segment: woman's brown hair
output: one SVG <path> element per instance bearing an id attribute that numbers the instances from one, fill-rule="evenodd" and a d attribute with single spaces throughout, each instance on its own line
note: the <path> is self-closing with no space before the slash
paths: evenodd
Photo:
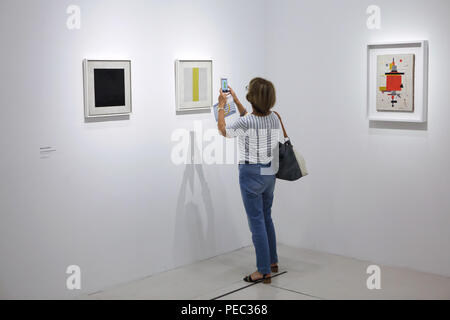
<path id="1" fill-rule="evenodd" d="M 269 81 L 262 78 L 255 78 L 250 81 L 248 88 L 247 100 L 251 103 L 253 108 L 258 112 L 264 115 L 268 114 L 271 108 L 275 105 L 276 99 L 276 94 L 274 85 Z"/>

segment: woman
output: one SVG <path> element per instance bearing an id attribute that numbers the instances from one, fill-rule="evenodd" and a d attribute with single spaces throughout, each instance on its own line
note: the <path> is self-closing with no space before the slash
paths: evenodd
<path id="1" fill-rule="evenodd" d="M 254 78 L 247 87 L 248 93 L 246 98 L 252 106 L 252 113 L 248 114 L 231 87 L 228 95 L 220 90 L 218 113 L 218 129 L 223 136 L 229 138 L 239 137 L 239 180 L 242 198 L 246 212 L 256 254 L 257 271 L 243 279 L 245 281 L 271 283 L 271 272 L 278 272 L 278 262 L 275 231 L 271 215 L 271 209 L 273 201 L 276 176 L 274 172 L 270 172 L 272 157 L 279 141 L 284 142 L 281 133 L 281 127 L 279 115 L 271 111 L 275 104 L 276 98 L 275 88 L 271 82 L 261 78 Z M 224 114 L 224 107 L 230 93 L 233 98 L 241 116 L 237 121 L 230 126 L 226 126 Z"/>

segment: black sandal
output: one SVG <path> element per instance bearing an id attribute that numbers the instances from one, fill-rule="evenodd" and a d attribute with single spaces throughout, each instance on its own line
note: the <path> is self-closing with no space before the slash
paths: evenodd
<path id="1" fill-rule="evenodd" d="M 278 273 L 279 269 L 277 264 L 276 266 L 271 266 L 271 272 L 276 273 Z"/>
<path id="2" fill-rule="evenodd" d="M 262 282 L 266 284 L 270 284 L 271 282 L 271 274 L 267 274 L 263 275 L 263 278 L 257 280 L 253 280 L 251 276 L 252 275 L 249 275 L 242 279 L 246 282 L 253 283 L 257 283 Z"/>

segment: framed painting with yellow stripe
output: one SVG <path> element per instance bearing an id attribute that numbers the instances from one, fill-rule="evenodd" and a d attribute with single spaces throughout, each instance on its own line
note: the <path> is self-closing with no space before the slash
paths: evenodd
<path id="1" fill-rule="evenodd" d="M 176 112 L 191 111 L 211 111 L 212 105 L 212 60 L 176 60 L 175 64 L 176 72 Z"/>

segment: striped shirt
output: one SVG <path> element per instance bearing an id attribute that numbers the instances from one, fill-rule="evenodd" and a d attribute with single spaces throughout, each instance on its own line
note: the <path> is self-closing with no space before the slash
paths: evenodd
<path id="1" fill-rule="evenodd" d="M 268 116 L 256 116 L 252 114 L 248 114 L 239 118 L 236 122 L 226 127 L 226 134 L 228 138 L 238 137 L 239 149 L 239 163 L 263 164 L 267 164 L 271 162 L 273 157 L 273 150 L 277 147 L 279 142 L 283 143 L 285 142 L 281 127 L 280 121 L 277 115 L 272 111 Z"/>

